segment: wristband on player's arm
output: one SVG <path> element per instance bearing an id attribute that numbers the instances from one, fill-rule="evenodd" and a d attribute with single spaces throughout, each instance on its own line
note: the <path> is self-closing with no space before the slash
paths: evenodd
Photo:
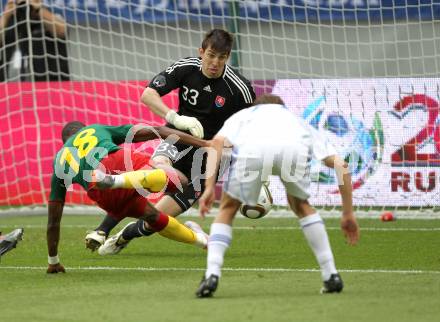
<path id="1" fill-rule="evenodd" d="M 59 256 L 57 255 L 55 256 L 48 256 L 48 264 L 53 265 L 55 265 L 59 263 L 60 262 L 59 260 Z"/>

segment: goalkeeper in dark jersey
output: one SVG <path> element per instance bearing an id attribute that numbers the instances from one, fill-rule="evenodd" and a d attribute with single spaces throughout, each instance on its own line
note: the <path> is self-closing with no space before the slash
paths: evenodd
<path id="1" fill-rule="evenodd" d="M 254 91 L 249 81 L 226 63 L 230 56 L 233 42 L 232 35 L 223 29 L 213 29 L 206 34 L 198 51 L 199 57 L 188 57 L 177 61 L 154 77 L 142 94 L 141 100 L 154 113 L 167 121 L 167 126 L 189 132 L 194 136 L 200 138 L 211 139 L 223 125 L 226 119 L 240 110 L 251 106 L 255 97 Z M 204 188 L 205 166 L 205 159 L 203 155 L 197 154 L 197 150 L 185 144 L 172 144 L 165 140 L 156 149 L 153 158 L 156 162 L 171 165 L 185 174 L 192 182 L 181 191 L 167 194 L 156 204 L 156 208 L 171 215 L 176 216 L 190 208 L 196 201 Z M 133 238 L 142 236 L 136 228 L 135 224 L 126 227 L 117 244 L 123 247 Z M 179 104 L 177 112 L 163 102 L 162 97 L 175 89 L 179 89 Z M 109 246 L 105 254 L 111 254 L 121 249 L 115 248 L 112 240 L 108 239 L 104 246 Z"/>
<path id="2" fill-rule="evenodd" d="M 196 146 L 205 146 L 207 142 L 184 133 L 164 127 L 147 127 L 127 125 L 115 127 L 97 124 L 86 126 L 79 122 L 70 122 L 63 128 L 62 135 L 64 144 L 57 154 L 54 163 L 48 211 L 47 239 L 48 251 L 48 273 L 64 272 L 64 268 L 59 261 L 58 252 L 58 245 L 60 237 L 60 225 L 67 189 L 73 183 L 79 184 L 86 190 L 89 197 L 108 213 L 107 220 L 111 218 L 116 223 L 126 217 L 132 217 L 139 218 L 144 224 L 138 228 L 145 230 L 148 224 L 148 231 L 154 231 L 167 238 L 205 248 L 207 241 L 207 235 L 194 223 L 190 224 L 191 229 L 169 216 L 155 209 L 148 201 L 144 192 L 175 191 L 185 180 L 184 176 L 170 167 L 162 166 L 156 166 L 150 159 L 150 155 L 119 147 L 123 143 L 132 143 L 149 140 L 161 137 Z"/>

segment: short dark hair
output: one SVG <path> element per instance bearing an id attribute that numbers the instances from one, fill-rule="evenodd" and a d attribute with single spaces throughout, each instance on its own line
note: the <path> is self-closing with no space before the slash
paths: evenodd
<path id="1" fill-rule="evenodd" d="M 266 104 L 276 104 L 285 105 L 284 101 L 279 96 L 272 94 L 263 94 L 259 96 L 258 96 L 253 103 L 253 105 Z"/>
<path id="2" fill-rule="evenodd" d="M 64 144 L 72 135 L 76 133 L 82 128 L 86 126 L 85 124 L 79 121 L 73 121 L 66 123 L 62 130 L 62 138 Z"/>
<path id="3" fill-rule="evenodd" d="M 202 42 L 202 49 L 205 50 L 209 47 L 213 49 L 218 52 L 225 53 L 230 53 L 232 49 L 233 42 L 233 38 L 232 34 L 225 30 L 221 29 L 213 29 L 206 34 Z"/>

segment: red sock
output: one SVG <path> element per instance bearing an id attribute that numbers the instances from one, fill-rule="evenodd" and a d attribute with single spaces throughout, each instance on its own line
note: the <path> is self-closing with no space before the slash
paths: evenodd
<path id="1" fill-rule="evenodd" d="M 179 191 L 179 188 L 181 188 L 181 185 L 179 177 L 176 171 L 165 170 L 167 175 L 168 180 L 167 182 L 167 186 L 165 191 L 169 193 L 174 193 Z"/>
<path id="2" fill-rule="evenodd" d="M 158 232 L 164 229 L 168 224 L 169 219 L 168 215 L 164 214 L 165 213 L 160 212 L 157 220 L 153 223 L 148 223 L 149 227 L 152 228 L 153 231 Z"/>

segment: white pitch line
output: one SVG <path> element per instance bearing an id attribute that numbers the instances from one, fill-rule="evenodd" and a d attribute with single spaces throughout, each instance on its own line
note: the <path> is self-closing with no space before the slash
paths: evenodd
<path id="1" fill-rule="evenodd" d="M 83 267 L 66 267 L 67 270 L 92 271 L 97 271 L 101 270 L 106 271 L 181 271 L 185 272 L 196 271 L 204 271 L 206 268 L 190 268 L 168 267 L 158 268 L 160 267 L 111 267 L 105 266 L 87 267 Z M 339 272 L 350 273 L 377 273 L 400 274 L 440 274 L 440 271 L 422 270 L 398 270 L 376 269 L 338 269 Z M 284 268 L 223 268 L 222 271 L 238 271 L 261 272 L 320 272 L 320 269 L 306 269 Z M 38 266 L 0 266 L 0 269 L 7 270 L 46 270 L 48 267 Z"/>
<path id="2" fill-rule="evenodd" d="M 391 228 L 369 227 L 364 227 L 366 228 L 360 227 L 361 231 L 440 231 L 440 227 L 422 228 Z M 234 229 L 241 230 L 301 230 L 301 228 L 299 227 L 234 227 Z M 340 227 L 332 227 L 327 226 L 326 229 L 329 230 L 340 230 Z"/>
<path id="3" fill-rule="evenodd" d="M 391 227 L 387 228 L 375 227 L 361 227 L 361 231 L 406 231 L 423 232 L 440 231 L 440 227 L 420 228 L 403 228 Z M 242 226 L 233 227 L 234 230 L 301 230 L 301 227 L 284 227 L 278 226 L 256 227 Z M 46 229 L 46 225 L 19 225 L 15 224 L 13 225 L 0 225 L 0 228 L 27 228 L 31 229 L 42 228 Z M 91 229 L 92 226 L 83 224 L 77 225 L 65 224 L 67 225 L 62 225 L 62 228 L 78 228 Z M 340 230 L 340 227 L 327 226 L 326 229 L 329 230 Z"/>

